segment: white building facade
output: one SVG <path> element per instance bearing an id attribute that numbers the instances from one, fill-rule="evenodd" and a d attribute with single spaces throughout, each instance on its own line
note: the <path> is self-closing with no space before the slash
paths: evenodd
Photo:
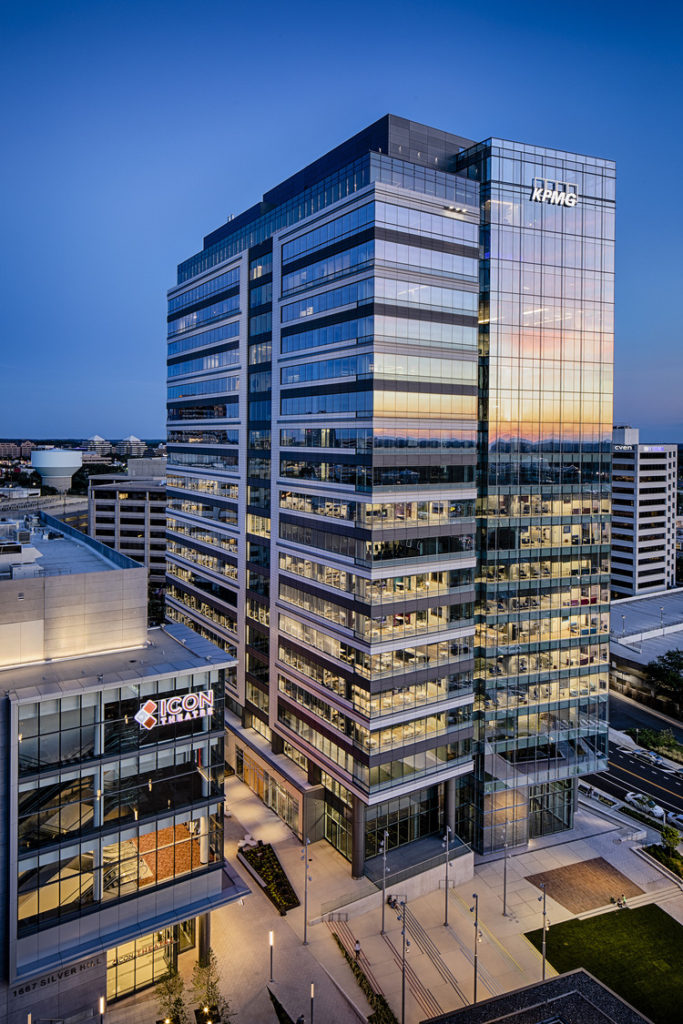
<path id="1" fill-rule="evenodd" d="M 638 428 L 620 426 L 613 429 L 612 499 L 613 521 L 612 544 L 612 593 L 615 598 L 653 593 L 670 589 L 676 586 L 676 521 L 678 449 L 676 444 L 640 444 Z"/>

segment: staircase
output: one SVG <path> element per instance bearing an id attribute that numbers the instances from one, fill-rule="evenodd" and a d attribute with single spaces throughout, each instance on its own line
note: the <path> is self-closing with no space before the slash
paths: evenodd
<path id="1" fill-rule="evenodd" d="M 673 884 L 662 888 L 643 893 L 634 897 L 629 897 L 626 901 L 626 909 L 633 909 L 654 903 L 662 903 L 681 895 L 681 889 Z M 578 920 L 584 920 L 621 909 L 615 903 L 611 903 L 604 906 L 598 907 L 577 915 Z"/>

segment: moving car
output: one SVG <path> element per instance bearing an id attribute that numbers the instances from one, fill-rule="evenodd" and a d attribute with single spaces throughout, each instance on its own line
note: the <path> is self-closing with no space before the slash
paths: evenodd
<path id="1" fill-rule="evenodd" d="M 625 801 L 645 813 L 662 820 L 665 816 L 664 809 L 648 796 L 635 792 L 628 792 L 625 797 Z"/>

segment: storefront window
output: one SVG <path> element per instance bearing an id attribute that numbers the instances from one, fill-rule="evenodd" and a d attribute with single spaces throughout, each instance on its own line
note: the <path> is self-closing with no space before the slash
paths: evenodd
<path id="1" fill-rule="evenodd" d="M 250 789 L 288 825 L 297 836 L 301 836 L 299 821 L 299 804 L 298 799 L 291 795 L 279 781 L 245 753 L 242 747 L 236 746 L 236 773 L 239 778 L 248 785 Z"/>
<path id="2" fill-rule="evenodd" d="M 171 968 L 176 968 L 178 955 L 195 946 L 195 920 L 192 919 L 153 933 L 107 951 L 107 1000 L 112 1001 L 145 988 L 155 983 Z"/>

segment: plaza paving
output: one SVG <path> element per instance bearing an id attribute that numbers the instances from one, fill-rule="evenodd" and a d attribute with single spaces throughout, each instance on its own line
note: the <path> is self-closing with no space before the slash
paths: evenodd
<path id="1" fill-rule="evenodd" d="M 580 872 L 576 865 L 601 857 L 641 890 L 640 902 L 658 902 L 678 920 L 683 919 L 683 896 L 680 889 L 632 850 L 634 843 L 620 841 L 633 826 L 617 816 L 606 817 L 595 803 L 583 801 L 572 832 L 533 841 L 529 848 L 507 856 L 507 916 L 503 916 L 503 859 L 499 856 L 478 858 L 474 880 L 449 891 L 447 928 L 443 887 L 408 902 L 408 948 L 406 960 L 406 1024 L 416 1024 L 424 1018 L 473 1001 L 475 924 L 470 909 L 475 891 L 479 894 L 478 995 L 480 999 L 534 982 L 541 977 L 541 956 L 523 934 L 541 926 L 540 890 L 527 877 L 566 868 Z M 361 944 L 360 962 L 377 988 L 385 994 L 399 1020 L 401 1015 L 402 949 L 401 925 L 392 909 L 385 907 L 386 935 L 381 935 L 381 895 L 367 879 L 351 880 L 348 863 L 324 841 L 312 844 L 308 908 L 307 946 L 303 946 L 303 905 L 281 918 L 240 864 L 237 868 L 253 890 L 242 905 L 232 905 L 212 913 L 212 943 L 221 964 L 225 991 L 237 1013 L 238 1024 L 269 1024 L 276 1019 L 268 998 L 268 931 L 274 931 L 274 991 L 294 1020 L 301 1012 L 309 1022 L 310 983 L 315 983 L 315 1020 L 327 1024 L 354 1024 L 372 1012 L 332 936 L 334 930 L 350 951 L 357 938 Z M 238 842 L 245 834 L 272 843 L 303 904 L 304 874 L 300 844 L 287 827 L 234 777 L 226 783 L 226 803 L 231 813 L 226 822 L 226 854 L 233 866 Z M 156 1019 L 156 1003 L 148 992 L 111 1006 L 106 1024 L 145 1024 Z M 548 893 L 547 906 L 551 926 L 576 915 Z M 181 973 L 190 977 L 194 953 L 181 957 Z M 320 914 L 338 905 L 337 921 L 323 922 Z M 366 897 L 357 916 L 349 901 Z M 611 893 L 605 886 L 605 904 Z"/>

